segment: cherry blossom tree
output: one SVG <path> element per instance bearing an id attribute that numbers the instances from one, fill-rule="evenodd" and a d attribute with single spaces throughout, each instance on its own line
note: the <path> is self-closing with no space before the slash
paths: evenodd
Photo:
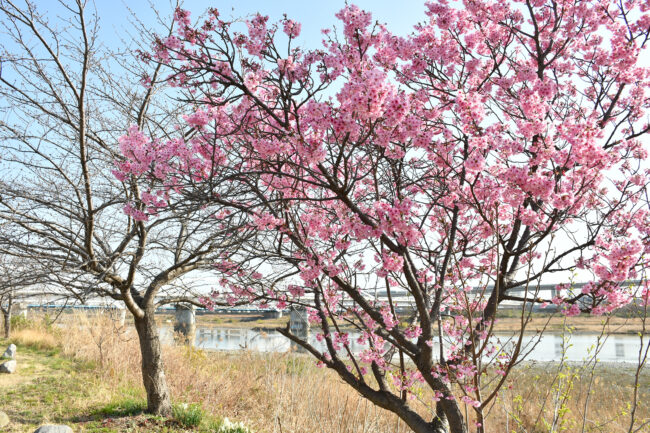
<path id="1" fill-rule="evenodd" d="M 553 305 L 567 315 L 608 313 L 635 300 L 648 302 L 647 255 L 650 251 L 647 150 L 641 140 L 648 131 L 649 69 L 640 63 L 650 34 L 650 12 L 647 2 L 532 0 L 439 2 L 425 3 L 427 18 L 406 37 L 399 37 L 351 4 L 338 12 L 342 31 L 324 31 L 323 47 L 307 51 L 296 44 L 301 25 L 287 18 L 273 25 L 261 14 L 243 21 L 225 21 L 214 8 L 194 25 L 187 11 L 176 11 L 177 33 L 158 40 L 153 54 L 143 54 L 145 61 L 163 62 L 175 71 L 168 79 L 184 96 L 189 108 L 179 136 L 171 140 L 153 140 L 135 127 L 122 138 L 123 159 L 117 163 L 118 177 L 151 180 L 160 194 L 215 207 L 215 220 L 239 213 L 257 233 L 237 254 L 216 262 L 222 286 L 210 299 L 306 308 L 319 343 L 279 330 L 373 403 L 398 415 L 414 432 L 465 432 L 471 425 L 462 412 L 469 410 L 477 432 L 485 431 L 486 415 L 513 367 L 527 354 L 522 339 L 532 304 Z M 492 335 L 496 313 L 505 302 L 521 302 L 521 327 L 507 346 Z M 578 291 L 560 287 L 552 299 L 539 291 L 540 284 L 557 274 L 569 282 L 574 274 L 591 282 Z M 155 211 L 156 203 L 142 199 L 133 203 L 129 213 Z M 358 331 L 358 342 L 351 341 L 350 329 Z M 406 296 L 410 311 L 396 300 Z"/>

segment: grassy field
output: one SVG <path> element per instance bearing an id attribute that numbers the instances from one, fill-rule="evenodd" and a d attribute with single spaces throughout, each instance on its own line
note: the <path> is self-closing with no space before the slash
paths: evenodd
<path id="1" fill-rule="evenodd" d="M 373 406 L 359 396 L 328 370 L 317 368 L 310 357 L 293 353 L 278 354 L 205 352 L 184 347 L 165 346 L 165 368 L 176 409 L 174 418 L 166 419 L 144 415 L 144 392 L 140 383 L 139 357 L 134 333 L 128 327 L 121 328 L 108 321 L 80 317 L 74 326 L 59 329 L 33 323 L 16 331 L 12 339 L 18 346 L 18 369 L 14 375 L 0 375 L 0 409 L 8 413 L 12 421 L 7 433 L 31 432 L 42 423 L 64 423 L 72 426 L 75 432 L 194 432 L 246 433 L 242 426 L 226 427 L 223 417 L 242 422 L 254 432 L 272 433 L 324 432 L 331 433 L 405 433 L 409 431 L 394 415 Z M 517 368 L 496 403 L 490 408 L 487 423 L 489 432 L 541 433 L 546 432 L 629 432 L 635 371 L 616 365 L 602 365 L 593 370 L 576 365 L 524 364 Z M 650 421 L 650 376 L 644 372 L 640 378 L 635 429 Z M 426 402 L 426 389 L 418 397 Z M 647 424 L 637 432 L 650 431 Z M 9 341 L 0 340 L 0 346 L 5 346 Z"/>
<path id="2" fill-rule="evenodd" d="M 33 432 L 40 424 L 65 424 L 71 426 L 75 432 L 102 433 L 127 432 L 181 432 L 192 430 L 199 432 L 232 433 L 247 433 L 246 429 L 235 426 L 228 427 L 228 421 L 207 415 L 199 405 L 189 405 L 177 404 L 174 408 L 174 416 L 169 419 L 148 415 L 143 412 L 146 406 L 142 391 L 137 385 L 126 382 L 107 384 L 104 374 L 97 362 L 66 356 L 58 343 L 41 333 L 23 332 L 19 333 L 17 341 L 20 345 L 17 357 L 19 367 L 14 375 L 0 375 L 0 409 L 9 415 L 11 422 L 3 431 L 9 433 Z M 0 344 L 5 345 L 10 341 L 0 340 Z"/>

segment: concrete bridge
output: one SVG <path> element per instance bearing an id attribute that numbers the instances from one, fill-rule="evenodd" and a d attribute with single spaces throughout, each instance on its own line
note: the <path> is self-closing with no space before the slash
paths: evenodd
<path id="1" fill-rule="evenodd" d="M 196 315 L 211 314 L 260 314 L 265 318 L 277 318 L 282 317 L 283 311 L 267 309 L 236 307 L 232 308 L 220 308 L 212 310 L 198 309 L 189 304 L 177 304 L 157 308 L 157 312 L 174 314 L 174 331 L 185 343 L 193 344 L 196 328 Z M 523 298 L 532 299 L 533 296 L 548 299 L 559 296 L 578 294 L 587 283 L 574 283 L 567 289 L 558 289 L 559 284 L 546 284 L 510 289 L 509 294 Z M 126 310 L 120 303 L 87 305 L 60 305 L 54 303 L 50 304 L 30 304 L 21 308 L 20 314 L 26 315 L 28 309 L 46 310 L 55 309 L 68 309 L 102 312 L 109 311 L 119 324 L 124 325 L 126 316 Z M 286 310 L 290 316 L 289 323 L 291 332 L 303 338 L 308 338 L 310 328 L 305 308 L 292 308 Z M 391 291 L 391 297 L 397 313 L 405 315 L 414 313 L 414 307 L 412 297 L 404 290 Z M 468 293 L 470 297 L 478 296 L 484 292 L 489 295 L 494 286 L 472 288 Z M 365 292 L 368 299 L 388 300 L 388 294 L 385 290 L 371 293 Z M 505 301 L 503 307 L 516 308 L 522 306 L 520 301 Z M 625 282 L 631 285 L 638 285 L 640 280 Z"/>

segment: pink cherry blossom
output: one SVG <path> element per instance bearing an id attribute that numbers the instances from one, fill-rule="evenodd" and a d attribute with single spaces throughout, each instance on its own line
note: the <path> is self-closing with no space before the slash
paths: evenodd
<path id="1" fill-rule="evenodd" d="M 566 315 L 607 314 L 640 298 L 647 303 L 647 273 L 650 248 L 647 151 L 650 70 L 639 61 L 647 52 L 650 12 L 643 1 L 613 2 L 605 1 L 561 2 L 563 14 L 550 13 L 559 3 L 539 0 L 523 6 L 520 0 L 456 2 L 438 1 L 425 3 L 426 19 L 407 36 L 398 36 L 357 6 L 347 5 L 337 14 L 342 32 L 325 31 L 323 45 L 307 49 L 294 46 L 301 25 L 287 18 L 276 24 L 259 14 L 246 21 L 247 34 L 237 33 L 214 10 L 202 24 L 192 25 L 186 12 L 177 11 L 178 33 L 155 44 L 151 58 L 174 71 L 168 80 L 195 97 L 174 137 L 159 141 L 132 127 L 120 140 L 122 156 L 113 172 L 118 180 L 144 179 L 153 185 L 124 209 L 135 219 L 157 218 L 155 212 L 173 198 L 188 204 L 229 208 L 216 225 L 237 217 L 251 241 L 213 266 L 224 286 L 212 299 L 243 299 L 261 307 L 301 304 L 325 349 L 318 349 L 302 338 L 299 343 L 358 390 L 368 386 L 362 376 L 369 372 L 386 383 L 372 392 L 389 392 L 397 400 L 423 386 L 430 387 L 435 402 L 444 402 L 448 417 L 462 419 L 461 402 L 480 413 L 497 395 L 478 390 L 475 380 L 492 366 L 505 377 L 522 354 L 504 349 L 491 331 L 498 309 L 524 286 L 530 291 L 558 275 L 576 271 L 587 284 L 579 291 L 561 283 L 555 296 L 539 292 L 531 302 L 554 307 Z M 352 323 L 362 334 L 354 342 L 339 326 Z M 393 361 L 394 355 L 411 359 L 413 367 Z M 465 433 L 465 424 L 458 420 L 451 431 Z M 362 346 L 356 354 L 349 350 L 352 342 Z M 446 339 L 435 335 L 439 325 Z M 629 280 L 642 280 L 634 289 Z"/>

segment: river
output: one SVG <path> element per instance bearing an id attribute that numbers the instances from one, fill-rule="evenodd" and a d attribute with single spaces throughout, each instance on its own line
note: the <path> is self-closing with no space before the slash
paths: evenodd
<path id="1" fill-rule="evenodd" d="M 236 328 L 198 327 L 195 336 L 195 346 L 203 349 L 224 351 L 251 350 L 265 352 L 286 352 L 292 348 L 292 343 L 276 331 L 265 331 L 246 328 Z M 544 362 L 560 360 L 564 351 L 566 360 L 572 362 L 584 361 L 595 350 L 599 334 L 590 334 L 582 333 L 570 335 L 564 344 L 565 338 L 561 334 L 547 333 L 541 339 L 534 335 L 525 335 L 523 343 L 526 352 L 530 351 L 526 357 L 527 360 Z M 598 358 L 601 362 L 617 362 L 634 363 L 638 362 L 640 343 L 639 337 L 635 335 L 620 335 L 616 334 L 607 336 L 601 340 Z M 356 340 L 359 334 L 350 331 L 351 348 L 353 352 L 359 352 L 365 349 L 365 345 L 359 344 Z M 161 330 L 162 341 L 173 342 L 173 329 L 169 326 L 163 326 Z M 502 347 L 507 347 L 513 343 L 510 336 L 506 334 L 495 335 Z M 324 349 L 324 344 L 316 340 L 315 333 L 311 332 L 310 341 L 316 348 Z M 646 335 L 644 341 L 647 346 L 647 340 L 650 336 Z"/>

